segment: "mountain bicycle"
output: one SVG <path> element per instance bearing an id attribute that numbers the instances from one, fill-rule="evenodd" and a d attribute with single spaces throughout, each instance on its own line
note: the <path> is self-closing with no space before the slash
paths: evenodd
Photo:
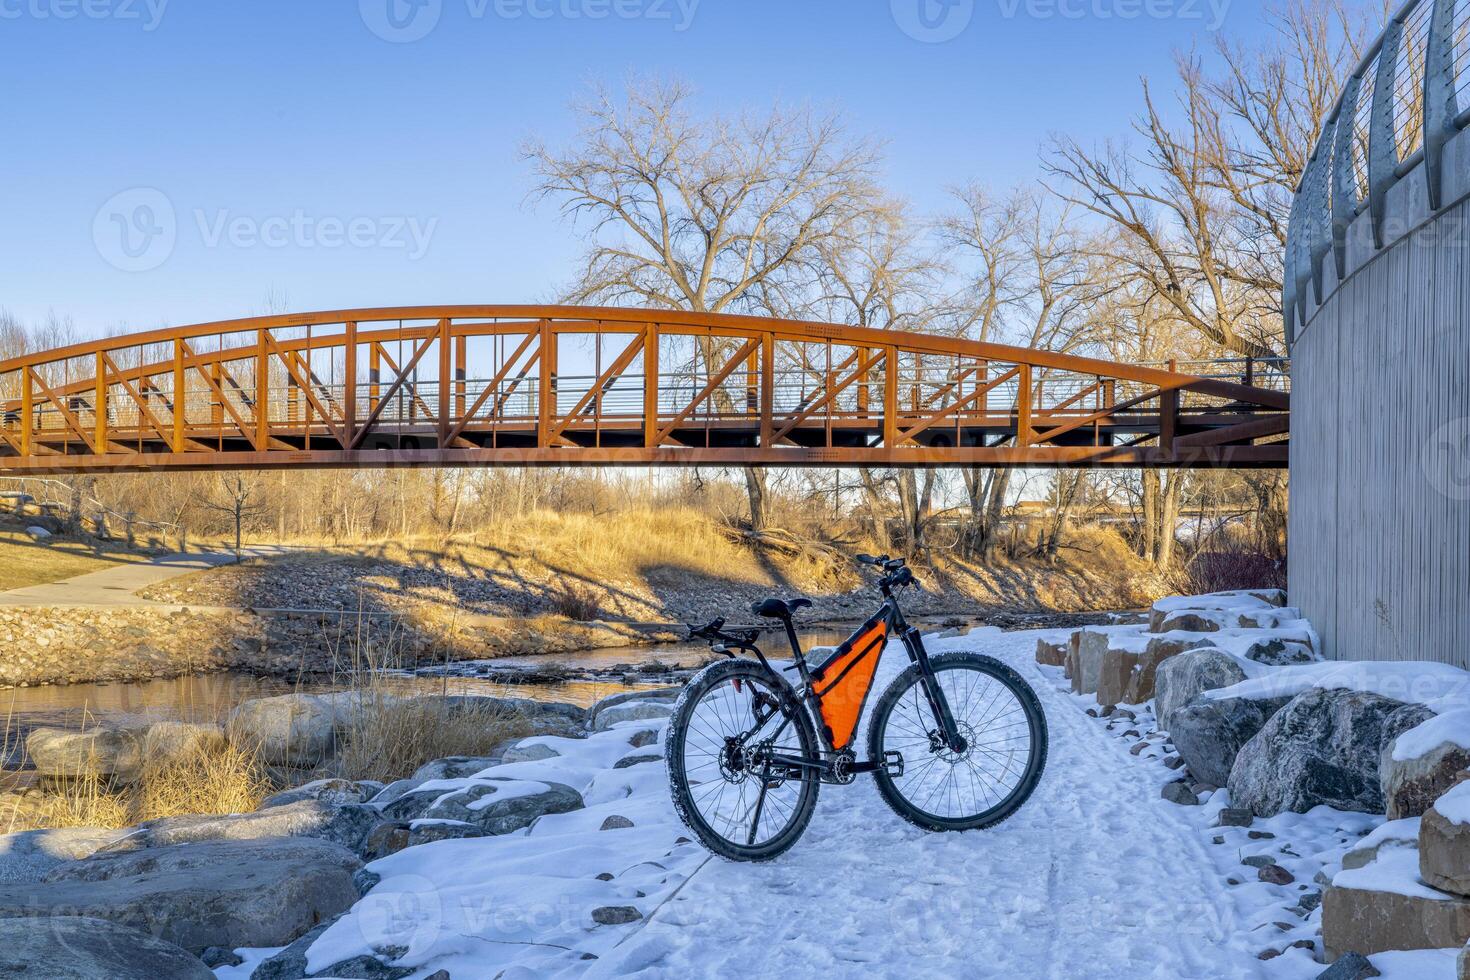
<path id="1" fill-rule="evenodd" d="M 990 827 L 1014 813 L 1032 795 L 1044 768 L 1048 749 L 1047 722 L 1033 690 L 1013 669 L 991 657 L 962 651 L 928 655 L 919 631 L 906 623 L 897 597 L 917 581 L 903 559 L 858 555 L 859 562 L 879 568 L 883 601 L 877 612 L 819 662 L 809 664 L 799 642 L 792 616 L 811 601 L 768 598 L 750 607 L 755 615 L 780 621 L 793 652 L 793 663 L 776 669 L 756 644 L 760 627 L 726 627 L 723 617 L 690 629 L 690 638 L 707 640 L 715 652 L 730 657 L 710 664 L 694 677 L 676 702 L 664 746 L 675 809 L 708 850 L 733 860 L 762 861 L 778 857 L 799 839 L 812 817 L 820 784 L 850 785 L 860 774 L 872 773 L 881 796 L 900 817 L 930 831 L 960 831 Z M 882 651 L 895 637 L 911 662 L 877 699 L 868 726 L 868 759 L 858 761 L 853 746 Z M 795 672 L 799 689 L 782 675 Z"/>

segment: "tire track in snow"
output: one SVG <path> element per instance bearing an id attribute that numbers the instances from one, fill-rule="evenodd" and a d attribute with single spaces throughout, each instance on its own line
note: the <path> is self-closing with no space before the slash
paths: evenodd
<path id="1" fill-rule="evenodd" d="M 1158 799 L 1158 780 L 1076 707 L 1032 661 L 1034 633 L 981 639 L 979 650 L 1010 662 L 1036 689 L 1047 714 L 1052 742 L 1048 770 L 1024 809 L 994 829 L 964 834 L 928 834 L 901 821 L 883 802 L 868 778 L 847 787 L 824 786 L 815 816 L 803 840 L 775 862 L 758 866 L 713 859 L 618 952 L 595 965 L 589 976 L 690 977 L 1061 977 L 1121 975 L 1160 978 L 1246 978 L 1266 975 L 1236 928 L 1232 902 L 1222 890 L 1192 814 Z M 878 682 L 885 685 L 905 663 L 890 651 Z M 976 646 L 961 640 L 934 644 L 935 651 Z"/>

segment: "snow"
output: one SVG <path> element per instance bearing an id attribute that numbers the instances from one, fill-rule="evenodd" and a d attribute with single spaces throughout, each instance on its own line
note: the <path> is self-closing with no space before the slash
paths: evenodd
<path id="1" fill-rule="evenodd" d="M 1170 613 L 1182 611 L 1207 611 L 1252 612 L 1280 608 L 1247 591 L 1227 591 L 1193 596 L 1171 596 L 1162 598 L 1153 603 L 1153 609 L 1163 613 Z M 1275 590 L 1256 590 L 1260 591 L 1277 591 Z"/>
<path id="2" fill-rule="evenodd" d="M 1333 887 L 1395 893 L 1413 898 L 1446 901 L 1453 900 L 1451 896 L 1428 887 L 1421 881 L 1418 848 L 1390 847 L 1380 851 L 1376 860 L 1361 868 L 1339 871 L 1332 879 Z"/>
<path id="3" fill-rule="evenodd" d="M 1425 757 L 1441 745 L 1448 744 L 1470 751 L 1470 707 L 1447 711 L 1398 736 L 1393 749 L 1393 760 L 1402 762 Z"/>
<path id="4" fill-rule="evenodd" d="M 1266 967 L 1255 954 L 1314 934 L 1317 911 L 1286 934 L 1272 927 L 1301 896 L 1300 888 L 1250 880 L 1232 888 L 1223 881 L 1242 855 L 1324 834 L 1325 858 L 1303 849 L 1300 862 L 1338 859 L 1375 818 L 1326 810 L 1273 818 L 1282 840 L 1250 841 L 1242 828 L 1229 828 L 1226 847 L 1211 846 L 1210 816 L 1229 800 L 1222 789 L 1204 807 L 1177 807 L 1158 798 L 1161 784 L 1177 777 L 1156 749 L 1136 758 L 1081 711 L 1082 700 L 1062 690 L 1060 670 L 1034 664 L 1035 639 L 1067 635 L 1055 630 L 925 640 L 931 650 L 972 649 L 1002 658 L 1032 683 L 1046 710 L 1052 738 L 1047 772 L 1024 809 L 991 831 L 929 835 L 890 812 L 867 776 L 848 787 L 824 786 L 806 837 L 775 862 L 753 865 L 714 859 L 698 845 L 672 812 L 665 768 L 654 762 L 614 771 L 612 764 L 630 752 L 629 736 L 663 723 L 634 720 L 585 739 L 538 738 L 562 754 L 557 758 L 504 765 L 453 783 L 456 789 L 492 776 L 565 783 L 584 793 L 587 809 L 543 818 L 526 830 L 498 837 L 441 841 L 410 848 L 369 865 L 382 880 L 310 948 L 310 970 L 395 945 L 408 949 L 393 965 L 413 967 L 417 979 L 444 968 L 454 977 L 788 977 L 1116 976 L 1168 978 L 1314 977 L 1322 969 L 1304 949 L 1287 949 Z M 594 926 L 591 910 L 608 905 L 636 907 L 644 918 L 629 925 Z M 889 648 L 876 683 L 886 684 L 907 662 L 900 649 Z M 633 821 L 632 829 L 598 831 L 614 813 Z M 1313 873 L 1284 854 L 1279 859 L 1306 883 Z M 248 977 L 237 967 L 218 976 Z"/>
<path id="5" fill-rule="evenodd" d="M 1380 980 L 1453 980 L 1457 977 L 1456 958 L 1461 950 L 1455 949 L 1431 950 L 1393 951 L 1374 954 L 1369 960 L 1380 972 Z"/>
<path id="6" fill-rule="evenodd" d="M 1442 663 L 1422 661 L 1392 662 L 1361 662 L 1329 661 L 1270 669 L 1237 684 L 1205 693 L 1204 698 L 1218 700 L 1232 698 L 1268 699 L 1295 696 L 1311 689 L 1344 689 L 1372 693 L 1408 703 L 1421 703 L 1436 711 L 1448 711 L 1470 703 L 1470 672 Z"/>
<path id="7" fill-rule="evenodd" d="M 1421 817 L 1409 817 L 1386 822 L 1365 837 L 1356 845 L 1355 850 L 1364 850 L 1391 842 L 1395 845 L 1403 845 L 1417 848 L 1421 824 Z"/>
<path id="8" fill-rule="evenodd" d="M 1461 826 L 1470 824 L 1470 782 L 1462 782 L 1439 797 L 1434 806 L 1434 810 L 1452 824 Z"/>

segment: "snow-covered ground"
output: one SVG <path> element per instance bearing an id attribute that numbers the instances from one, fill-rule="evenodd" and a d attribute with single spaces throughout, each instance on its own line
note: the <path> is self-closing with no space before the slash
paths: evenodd
<path id="1" fill-rule="evenodd" d="M 410 848 L 368 866 L 382 881 L 309 950 L 309 969 L 317 970 L 350 957 L 389 950 L 419 978 L 445 968 L 454 980 L 499 977 L 951 977 L 1310 978 L 1324 968 L 1298 947 L 1263 962 L 1257 954 L 1315 933 L 1315 916 L 1284 915 L 1313 885 L 1311 870 L 1335 859 L 1383 818 L 1319 810 L 1225 830 L 1208 826 L 1224 795 L 1198 807 L 1180 807 L 1160 799 L 1160 785 L 1178 776 L 1153 753 L 1129 754 L 1135 738 L 1086 715 L 1057 670 L 1033 662 L 1037 636 L 1064 636 L 1064 631 L 1009 633 L 988 630 L 929 643 L 931 652 L 970 648 L 1006 660 L 1035 687 L 1047 714 L 1051 740 L 1048 770 L 1023 810 L 993 830 L 933 835 L 903 822 L 887 808 L 866 776 L 849 787 L 823 786 L 815 817 L 802 841 L 772 864 L 737 864 L 710 857 L 675 818 L 662 761 L 612 769 L 618 759 L 652 750 L 631 747 L 630 735 L 663 723 L 634 720 L 584 740 L 542 737 L 561 757 L 496 767 L 492 774 L 563 783 L 582 791 L 588 808 L 539 820 L 530 830 L 494 838 L 442 841 Z M 1240 858 L 1267 852 L 1299 879 L 1283 886 L 1260 882 Z M 632 907 L 642 918 L 623 924 L 597 925 L 592 911 Z M 876 684 L 883 685 L 907 663 L 900 649 L 888 650 Z M 219 977 L 246 978 L 263 951 Z M 599 830 L 615 814 L 633 822 L 632 829 Z"/>

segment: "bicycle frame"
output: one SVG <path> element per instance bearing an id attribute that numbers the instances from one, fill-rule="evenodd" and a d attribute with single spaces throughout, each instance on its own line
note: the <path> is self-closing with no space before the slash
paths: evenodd
<path id="1" fill-rule="evenodd" d="M 834 745 L 822 711 L 822 696 L 817 689 L 812 669 L 801 649 L 792 621 L 788 617 L 783 623 L 794 657 L 793 667 L 800 675 L 800 707 L 814 721 L 824 758 L 805 758 L 773 753 L 765 757 L 769 775 L 792 774 L 798 771 L 815 770 L 825 779 L 846 781 L 857 774 L 874 771 L 883 766 L 895 766 L 901 774 L 903 760 L 877 759 L 855 761 L 850 748 L 851 740 L 840 748 Z M 959 733 L 949 705 L 936 680 L 919 630 L 908 624 L 891 589 L 885 582 L 882 586 L 884 601 L 875 615 L 856 630 L 843 645 L 853 642 L 880 621 L 885 625 L 886 635 L 899 637 L 912 664 L 918 666 L 926 699 L 938 724 L 937 733 L 952 752 L 964 752 L 967 743 Z M 740 739 L 742 745 L 765 725 L 771 715 L 757 718 L 757 726 Z M 776 672 L 753 642 L 749 647 L 769 671 Z M 784 721 L 767 741 L 774 742 L 784 731 L 789 721 Z M 873 685 L 871 680 L 863 691 L 859 716 Z"/>

